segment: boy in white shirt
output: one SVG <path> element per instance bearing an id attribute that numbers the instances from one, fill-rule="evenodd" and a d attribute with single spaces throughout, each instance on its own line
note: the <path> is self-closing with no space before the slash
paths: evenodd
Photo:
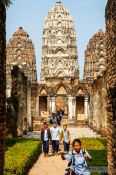
<path id="1" fill-rule="evenodd" d="M 57 123 L 55 121 L 53 124 L 53 127 L 50 128 L 51 136 L 52 143 L 52 147 L 53 155 L 56 154 L 54 155 L 58 155 L 59 147 L 60 131 L 59 127 L 57 127 Z"/>

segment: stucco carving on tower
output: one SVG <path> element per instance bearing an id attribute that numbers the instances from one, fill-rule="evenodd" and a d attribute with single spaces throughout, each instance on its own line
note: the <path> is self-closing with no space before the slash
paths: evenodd
<path id="1" fill-rule="evenodd" d="M 71 15 L 70 15 L 68 10 L 61 4 L 61 1 L 57 1 L 55 6 L 48 12 L 48 16 L 45 19 L 45 23 L 43 32 L 42 45 L 42 52 L 41 71 L 41 83 L 46 83 L 46 79 L 49 78 L 54 78 L 75 77 L 79 78 L 79 71 L 78 60 L 77 51 L 76 34 L 73 21 Z"/>

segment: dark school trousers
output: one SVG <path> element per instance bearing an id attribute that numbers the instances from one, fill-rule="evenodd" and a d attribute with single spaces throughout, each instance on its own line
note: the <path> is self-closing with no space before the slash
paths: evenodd
<path id="1" fill-rule="evenodd" d="M 43 141 L 43 152 L 48 154 L 49 150 L 49 141 Z"/>
<path id="2" fill-rule="evenodd" d="M 64 147 L 64 151 L 66 152 L 70 152 L 69 151 L 70 144 L 65 142 L 63 142 Z"/>
<path id="3" fill-rule="evenodd" d="M 52 149 L 53 153 L 54 153 L 59 151 L 59 140 L 52 140 Z"/>

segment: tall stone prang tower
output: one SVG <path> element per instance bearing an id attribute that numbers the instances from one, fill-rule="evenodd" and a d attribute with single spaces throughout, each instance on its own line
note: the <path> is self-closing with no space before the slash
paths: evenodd
<path id="1" fill-rule="evenodd" d="M 43 31 L 42 44 L 42 54 L 41 67 L 40 82 L 38 85 L 37 93 L 36 114 L 36 118 L 33 120 L 35 128 L 38 124 L 37 117 L 40 121 L 40 125 L 43 119 L 48 120 L 52 113 L 58 113 L 62 109 L 64 112 L 62 123 L 67 124 L 75 124 L 80 122 L 83 123 L 88 120 L 89 99 L 86 87 L 85 88 L 83 83 L 82 85 L 79 80 L 79 73 L 78 56 L 77 49 L 76 34 L 73 21 L 71 16 L 66 8 L 62 5 L 61 1 L 57 0 L 55 6 L 48 12 L 48 16 L 45 19 L 45 23 Z"/>
<path id="2" fill-rule="evenodd" d="M 41 73 L 40 77 L 41 83 L 46 83 L 47 78 L 48 79 L 54 79 L 54 81 L 59 79 L 76 77 L 78 80 L 79 78 L 79 73 L 78 58 L 77 53 L 76 34 L 72 18 L 69 13 L 67 9 L 63 7 L 61 1 L 57 1 L 54 7 L 49 11 L 48 15 L 45 19 L 45 24 L 43 32 L 42 45 L 42 56 L 41 69 Z"/>
<path id="3" fill-rule="evenodd" d="M 97 79 L 98 76 L 102 76 L 104 71 L 106 70 L 106 38 L 105 33 L 101 30 L 103 29 L 99 29 L 99 31 L 95 34 L 94 35 L 90 40 L 87 46 L 87 50 L 85 52 L 85 57 L 84 74 L 84 81 L 89 83 L 96 79 Z"/>
<path id="4" fill-rule="evenodd" d="M 8 116 L 7 119 L 7 124 L 8 132 L 12 133 L 13 136 L 19 135 L 17 136 L 23 135 L 26 129 L 27 124 L 31 130 L 32 126 L 32 116 L 34 112 L 34 104 L 32 96 L 32 88 L 36 82 L 37 80 L 36 66 L 36 62 L 34 46 L 31 39 L 30 39 L 28 34 L 22 27 L 18 27 L 20 28 L 14 33 L 12 38 L 10 39 L 6 49 L 6 85 L 7 105 Z"/>
<path id="5" fill-rule="evenodd" d="M 32 83 L 36 82 L 37 77 L 36 74 L 36 62 L 35 55 L 34 46 L 31 39 L 30 39 L 28 34 L 22 27 L 18 27 L 20 28 L 14 33 L 12 38 L 10 39 L 8 44 L 7 45 L 6 58 L 7 56 L 7 89 L 9 89 L 11 76 L 11 70 L 15 64 L 16 67 L 16 65 L 20 66 L 20 67 L 25 74 L 31 82 Z"/>

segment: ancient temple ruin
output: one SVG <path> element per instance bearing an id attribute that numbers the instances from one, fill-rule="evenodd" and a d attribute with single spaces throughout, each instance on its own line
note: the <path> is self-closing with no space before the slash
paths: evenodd
<path id="1" fill-rule="evenodd" d="M 90 123 L 89 123 L 92 128 L 96 131 L 100 133 L 105 136 L 106 135 L 107 135 L 106 129 L 107 131 L 107 121 L 106 102 L 106 98 L 107 94 L 106 89 L 106 65 L 107 61 L 106 56 L 106 34 L 101 30 L 103 29 L 99 29 L 98 33 L 95 34 L 90 40 L 87 46 L 87 50 L 85 52 L 85 56 L 84 75 L 84 82 L 88 84 L 88 86 L 90 97 Z"/>
<path id="2" fill-rule="evenodd" d="M 43 31 L 42 44 L 41 73 L 40 82 L 38 86 L 37 98 L 36 111 L 36 116 L 35 120 L 43 117 L 50 116 L 52 112 L 55 113 L 61 109 L 64 110 L 64 118 L 65 122 L 71 124 L 75 124 L 80 122 L 84 123 L 88 121 L 89 99 L 87 88 L 82 84 L 79 83 L 79 73 L 78 56 L 77 52 L 76 33 L 74 25 L 73 20 L 67 9 L 62 5 L 61 1 L 57 1 L 55 5 L 48 13 L 48 15 L 45 19 L 45 23 Z"/>
<path id="3" fill-rule="evenodd" d="M 103 73 L 106 69 L 106 40 L 105 33 L 101 30 L 103 29 L 99 29 L 98 33 L 95 34 L 90 40 L 87 46 L 87 50 L 85 52 L 85 57 L 84 74 L 84 78 L 85 82 L 90 83 L 94 80 L 97 79 L 98 76 L 102 76 Z"/>
<path id="4" fill-rule="evenodd" d="M 88 44 L 85 56 L 85 66 L 84 83 L 79 83 L 79 72 L 77 54 L 72 53 L 72 59 L 69 59 L 69 55 L 65 57 L 64 54 L 68 53 L 63 43 L 63 38 L 66 39 L 65 35 L 61 37 L 59 42 L 62 47 L 60 49 L 56 54 L 59 62 L 53 62 L 53 68 L 51 74 L 47 63 L 43 63 L 46 59 L 49 64 L 49 59 L 52 59 L 51 55 L 46 57 L 42 56 L 43 61 L 42 62 L 42 66 L 46 65 L 46 68 L 41 71 L 41 83 L 38 86 L 36 79 L 36 66 L 34 48 L 32 42 L 29 38 L 29 35 L 20 27 L 9 42 L 7 46 L 7 118 L 7 133 L 11 133 L 13 135 L 21 135 L 32 127 L 36 129 L 36 119 L 38 120 L 48 115 L 52 110 L 54 111 L 62 107 L 65 111 L 67 121 L 79 122 L 79 117 L 81 122 L 89 121 L 90 126 L 97 131 L 105 133 L 107 128 L 108 142 L 108 148 L 107 146 L 108 154 L 108 174 L 112 175 L 116 174 L 116 63 L 116 0 L 108 0 L 106 11 L 106 33 L 100 30 L 96 35 L 98 38 L 94 43 L 92 38 Z M 5 61 L 6 63 L 5 54 L 5 9 L 0 0 L 0 11 L 2 15 L 0 17 L 0 25 L 1 29 L 0 34 L 0 40 L 2 44 L 0 46 L 0 118 L 0 151 L 1 155 L 0 160 L 0 174 L 3 174 L 4 160 L 4 153 L 5 149 L 4 138 L 6 130 L 5 122 L 6 116 L 5 73 Z M 76 44 L 74 45 L 70 45 L 69 48 L 77 52 Z M 56 7 L 62 7 L 61 2 L 57 1 Z M 66 57 L 69 61 L 68 65 L 72 66 L 71 70 L 67 64 L 67 60 L 64 64 Z M 71 108 L 75 109 L 75 103 L 77 108 L 73 114 Z M 72 61 L 76 62 L 76 66 L 73 67 Z M 59 71 L 56 73 L 54 63 Z M 57 65 L 61 65 L 61 70 L 58 69 Z M 64 59 L 61 61 L 60 53 Z M 98 110 L 101 115 L 97 117 Z M 73 34 L 72 40 L 76 38 Z M 66 24 L 68 20 L 63 20 Z M 57 34 L 53 35 L 56 39 Z M 52 48 L 49 45 L 48 50 Z M 52 60 L 50 65 L 52 69 Z M 61 19 L 63 14 L 60 13 Z M 55 51 L 55 47 L 53 47 L 53 51 Z M 55 54 L 52 53 L 55 59 Z M 106 40 L 106 47 L 105 44 L 105 38 Z M 58 25 L 62 25 L 62 21 L 61 23 Z M 105 101 L 107 102 L 107 107 L 105 102 Z M 81 113 L 80 109 L 83 109 Z M 105 113 L 107 108 L 107 114 Z M 107 118 L 107 124 L 106 121 L 106 116 Z M 100 106 L 102 106 L 102 110 Z"/>
<path id="5" fill-rule="evenodd" d="M 35 59 L 34 46 L 29 37 L 28 33 L 24 31 L 22 27 L 21 27 L 14 33 L 7 46 L 7 119 L 7 123 L 8 133 L 10 132 L 14 135 L 21 135 L 25 133 L 29 130 L 39 130 L 44 120 L 49 120 L 51 113 L 57 113 L 60 109 L 64 110 L 63 123 L 71 125 L 83 125 L 87 124 L 95 131 L 105 136 L 107 135 L 107 89 L 106 78 L 107 72 L 106 39 L 107 41 L 106 33 L 101 29 L 90 39 L 85 52 L 85 60 L 83 81 L 79 81 L 79 73 L 78 54 L 76 37 L 76 33 L 73 20 L 67 9 L 62 5 L 61 1 L 57 1 L 55 5 L 48 13 L 48 15 L 45 19 L 42 40 L 41 70 L 39 83 L 37 83 L 36 74 L 36 63 Z"/>
<path id="6" fill-rule="evenodd" d="M 18 27 L 20 28 L 15 32 L 7 45 L 7 51 L 6 55 L 7 59 L 6 67 L 7 83 L 6 87 L 7 101 L 7 124 L 8 132 L 12 133 L 12 135 L 22 135 L 27 129 L 27 127 L 32 128 L 32 108 L 34 104 L 32 103 L 31 92 L 31 88 L 36 81 L 37 81 L 36 74 L 36 62 L 35 57 L 34 46 L 27 32 L 24 31 L 22 27 Z"/>

